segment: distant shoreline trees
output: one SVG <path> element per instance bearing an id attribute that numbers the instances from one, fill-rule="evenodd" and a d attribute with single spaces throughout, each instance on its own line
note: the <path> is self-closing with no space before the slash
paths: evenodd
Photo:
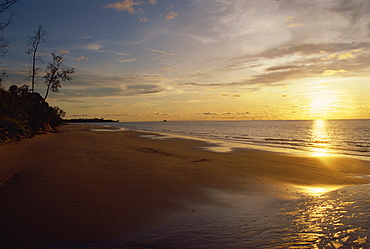
<path id="1" fill-rule="evenodd" d="M 65 122 L 70 123 L 92 123 L 109 122 L 119 122 L 118 120 L 114 120 L 101 118 L 80 118 L 76 119 L 64 119 Z"/>

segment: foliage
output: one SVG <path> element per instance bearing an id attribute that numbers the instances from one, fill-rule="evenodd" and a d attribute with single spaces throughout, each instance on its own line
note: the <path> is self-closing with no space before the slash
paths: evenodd
<path id="1" fill-rule="evenodd" d="M 50 90 L 54 92 L 58 92 L 61 87 L 60 81 L 71 81 L 72 79 L 73 78 L 69 75 L 74 73 L 74 69 L 72 68 L 66 68 L 64 65 L 65 60 L 63 58 L 64 54 L 58 55 L 54 53 L 52 53 L 52 61 L 48 63 L 48 66 L 47 66 L 45 71 L 46 73 L 44 77 L 46 86 L 46 93 L 44 99 L 45 101 L 50 91 Z"/>
<path id="2" fill-rule="evenodd" d="M 54 129 L 63 122 L 62 118 L 66 113 L 58 107 L 50 107 L 48 103 L 44 101 L 43 97 L 38 93 L 31 94 L 28 89 L 28 84 L 20 87 L 13 85 L 7 91 L 0 89 L 0 140 L 19 139 L 33 136 L 35 134 L 42 132 L 55 130 Z"/>

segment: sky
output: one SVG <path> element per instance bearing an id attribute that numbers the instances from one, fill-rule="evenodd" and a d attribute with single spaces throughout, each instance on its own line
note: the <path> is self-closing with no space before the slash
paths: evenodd
<path id="1" fill-rule="evenodd" d="M 7 54 L 0 58 L 0 68 L 7 71 L 8 77 L 3 81 L 3 86 L 31 84 L 27 79 L 31 65 L 30 57 L 26 53 L 28 36 L 32 36 L 35 29 L 41 24 L 48 31 L 47 42 L 42 44 L 39 51 L 44 59 L 35 89 L 42 94 L 46 91 L 42 77 L 46 63 L 51 60 L 50 52 L 65 53 L 66 67 L 73 67 L 75 71 L 72 82 L 63 82 L 59 92 L 50 94 L 47 100 L 51 106 L 58 106 L 67 113 L 66 118 L 101 118 L 125 121 L 198 120 L 354 119 L 370 119 L 370 1 L 366 0 L 21 0 L 10 9 L 14 12 L 14 19 L 3 35 L 13 40 L 9 45 Z"/>

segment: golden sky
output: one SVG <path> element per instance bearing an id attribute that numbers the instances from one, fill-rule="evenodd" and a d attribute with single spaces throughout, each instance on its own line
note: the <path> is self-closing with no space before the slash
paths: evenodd
<path id="1" fill-rule="evenodd" d="M 45 1 L 24 0 L 13 6 L 16 16 L 5 34 L 13 39 L 6 56 L 1 59 L 1 66 L 7 70 L 9 75 L 4 86 L 25 84 L 30 61 L 25 52 L 26 38 L 41 23 L 49 32 L 48 41 L 40 51 L 45 54 L 56 51 L 67 52 L 67 65 L 74 67 L 76 72 L 71 83 L 63 83 L 60 92 L 51 94 L 49 98 L 50 105 L 56 105 L 67 112 L 67 118 L 98 117 L 117 119 L 121 121 L 182 120 L 240 120 L 263 119 L 325 119 L 370 118 L 370 2 L 366 0 L 298 0 L 157 0 L 89 1 L 77 0 Z M 41 74 L 36 90 L 43 92 L 44 86 Z"/>

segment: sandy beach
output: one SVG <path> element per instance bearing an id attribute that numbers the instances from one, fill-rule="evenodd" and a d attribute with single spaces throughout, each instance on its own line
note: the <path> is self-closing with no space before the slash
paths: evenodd
<path id="1" fill-rule="evenodd" d="M 2 217 L 0 228 L 0 248 L 44 248 L 58 244 L 108 240 L 129 236 L 189 217 L 195 219 L 204 215 L 215 207 L 232 207 L 233 203 L 228 203 L 215 195 L 209 194 L 213 192 L 288 199 L 293 198 L 299 186 L 314 187 L 336 187 L 369 183 L 366 179 L 357 176 L 370 175 L 369 162 L 341 157 L 333 158 L 326 157 L 320 158 L 296 156 L 256 150 L 238 150 L 231 153 L 218 153 L 200 149 L 207 145 L 201 141 L 181 139 L 169 139 L 163 140 L 141 137 L 144 133 L 125 131 L 112 132 L 108 131 L 91 131 L 91 126 L 83 125 L 66 125 L 59 128 L 59 132 L 42 135 L 23 141 L 0 145 L 0 210 Z"/>

